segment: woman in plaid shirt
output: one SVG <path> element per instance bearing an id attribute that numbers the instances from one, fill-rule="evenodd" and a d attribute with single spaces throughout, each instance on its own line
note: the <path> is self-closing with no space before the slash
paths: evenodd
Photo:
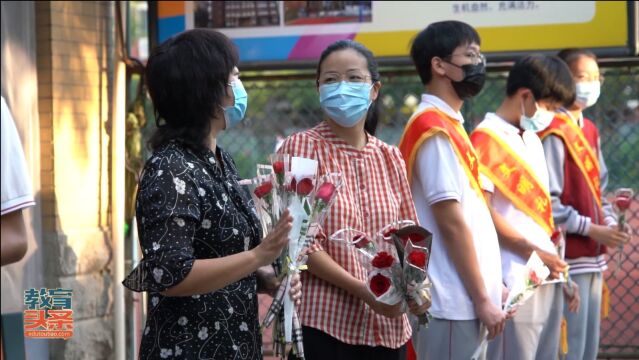
<path id="1" fill-rule="evenodd" d="M 278 152 L 318 160 L 320 175 L 332 172 L 341 172 L 345 183 L 309 251 L 308 270 L 302 273 L 303 297 L 299 315 L 303 326 L 304 346 L 307 359 L 404 359 L 404 346 L 412 336 L 407 314 L 402 313 L 400 304 L 391 306 L 377 302 L 366 287 L 367 272 L 360 261 L 357 252 L 341 244 L 328 241 L 327 236 L 338 230 L 349 227 L 372 235 L 391 222 L 406 219 L 416 221 L 416 216 L 402 158 L 398 149 L 374 137 L 376 124 L 375 107 L 370 105 L 378 98 L 381 85 L 376 63 L 371 52 L 360 44 L 349 40 L 343 40 L 330 45 L 321 55 L 317 70 L 317 83 L 321 106 L 327 116 L 325 121 L 311 129 L 293 135 L 286 139 Z M 420 307 L 410 303 L 411 312 L 422 315 L 430 304 Z"/>

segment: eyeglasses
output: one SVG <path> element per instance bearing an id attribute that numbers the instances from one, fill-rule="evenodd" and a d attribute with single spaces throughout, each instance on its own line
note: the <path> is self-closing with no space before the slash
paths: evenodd
<path id="1" fill-rule="evenodd" d="M 475 65 L 486 62 L 485 57 L 482 53 L 480 53 L 472 51 L 467 51 L 467 52 L 455 54 L 447 55 L 449 56 L 444 57 L 444 59 L 450 59 L 453 57 L 458 56 L 462 56 L 470 59 L 472 64 Z"/>
<path id="2" fill-rule="evenodd" d="M 599 81 L 602 86 L 603 84 L 605 79 L 603 75 L 603 74 L 580 73 L 579 75 L 575 76 L 576 83 L 577 82 L 588 82 Z"/>
<path id="3" fill-rule="evenodd" d="M 360 71 L 350 71 L 345 74 L 341 74 L 337 72 L 327 72 L 320 75 L 318 82 L 321 84 L 329 84 L 344 81 L 350 82 L 361 83 L 367 82 L 367 79 L 371 78 L 371 75 L 366 74 Z"/>

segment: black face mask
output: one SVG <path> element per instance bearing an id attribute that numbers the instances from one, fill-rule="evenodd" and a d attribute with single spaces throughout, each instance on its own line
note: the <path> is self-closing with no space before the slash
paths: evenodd
<path id="1" fill-rule="evenodd" d="M 456 93 L 460 99 L 465 100 L 473 97 L 479 93 L 484 86 L 486 73 L 484 62 L 475 65 L 473 64 L 468 64 L 460 66 L 447 61 L 450 64 L 462 69 L 464 74 L 463 80 L 459 81 L 455 81 L 451 79 L 452 85 Z"/>

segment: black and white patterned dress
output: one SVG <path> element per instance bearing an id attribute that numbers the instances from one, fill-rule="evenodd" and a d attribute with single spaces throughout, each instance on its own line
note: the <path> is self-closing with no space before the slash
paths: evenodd
<path id="1" fill-rule="evenodd" d="M 139 359 L 262 359 L 261 338 L 258 321 L 257 283 L 255 273 L 217 291 L 205 294 L 182 297 L 164 297 L 161 292 L 177 284 L 187 276 L 196 259 L 218 258 L 242 252 L 255 247 L 260 242 L 261 232 L 249 196 L 239 185 L 236 167 L 228 153 L 218 149 L 223 163 L 222 169 L 216 165 L 218 160 L 213 152 L 196 153 L 174 141 L 157 150 L 146 164 L 139 185 L 136 208 L 140 242 L 144 255 L 142 262 L 122 283 L 133 291 L 148 291 L 148 316 L 139 353 Z"/>

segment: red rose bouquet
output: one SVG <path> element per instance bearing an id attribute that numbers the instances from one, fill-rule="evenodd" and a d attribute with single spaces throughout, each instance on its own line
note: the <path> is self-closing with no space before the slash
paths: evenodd
<path id="1" fill-rule="evenodd" d="M 394 305 L 402 301 L 407 308 L 406 300 L 412 299 L 420 306 L 426 302 L 430 302 L 430 283 L 428 279 L 427 272 L 432 236 L 427 230 L 415 225 L 413 221 L 404 220 L 389 224 L 375 234 L 374 240 L 362 232 L 352 229 L 342 229 L 329 236 L 329 240 L 340 242 L 357 251 L 361 256 L 361 262 L 368 272 L 367 279 L 367 286 L 369 290 L 375 297 L 377 301 L 390 305 Z M 420 324 L 426 323 L 428 319 L 426 314 L 420 317 Z"/>
<path id="2" fill-rule="evenodd" d="M 509 310 L 516 306 L 521 304 L 533 295 L 535 291 L 550 274 L 549 269 L 545 266 L 543 262 L 539 257 L 537 253 L 533 251 L 531 256 L 525 266 L 526 267 L 520 269 L 518 278 L 514 282 L 509 292 L 509 296 L 505 304 L 505 310 Z"/>
<path id="3" fill-rule="evenodd" d="M 262 233 L 266 234 L 270 232 L 279 217 L 273 211 L 274 207 L 276 207 L 277 198 L 272 177 L 269 173 L 268 175 L 260 175 L 252 179 L 242 181 L 241 184 L 246 185 L 253 201 L 255 212 L 260 222 L 262 229 Z"/>
<path id="4" fill-rule="evenodd" d="M 518 273 L 518 277 L 513 283 L 509 292 L 508 297 L 504 305 L 504 310 L 508 311 L 522 304 L 533 295 L 535 291 L 544 281 L 550 275 L 550 271 L 546 266 L 534 250 L 525 266 L 517 269 Z M 487 340 L 488 331 L 482 323 L 480 330 L 482 341 L 470 359 L 477 359 L 481 353 Z"/>
<path id="5" fill-rule="evenodd" d="M 381 273 L 377 273 L 370 277 L 369 283 L 369 287 L 371 291 L 376 297 L 380 297 L 389 291 L 392 285 L 392 282 L 389 277 Z"/>
<path id="6" fill-rule="evenodd" d="M 288 193 L 286 187 L 286 178 L 287 174 L 290 174 L 290 156 L 287 154 L 272 154 L 270 157 L 271 165 L 273 176 L 273 182 L 275 189 L 275 196 L 276 200 L 273 210 L 273 215 L 277 222 L 288 201 L 287 196 Z M 258 170 L 259 172 L 259 165 Z"/>
<path id="7" fill-rule="evenodd" d="M 551 240 L 555 246 L 557 250 L 558 255 L 561 260 L 565 260 L 566 239 L 565 234 L 565 227 L 562 225 L 554 231 L 551 236 Z M 567 292 L 569 296 L 572 296 L 573 289 L 572 282 L 569 272 L 569 268 L 567 266 L 565 272 L 559 275 L 559 279 L 555 282 L 563 282 Z M 545 281 L 552 284 L 553 280 L 549 281 Z"/>
<path id="8" fill-rule="evenodd" d="M 406 245 L 404 254 L 405 254 L 403 269 L 404 281 L 406 284 L 407 290 L 406 292 L 408 297 L 414 300 L 420 306 L 430 300 L 430 291 L 429 293 L 430 283 L 427 274 L 427 266 L 429 255 L 430 254 L 428 248 L 421 246 L 414 245 L 410 239 Z"/>
<path id="9" fill-rule="evenodd" d="M 392 236 L 393 235 L 403 228 L 409 226 L 415 226 L 415 222 L 408 220 L 399 220 L 391 223 L 387 225 L 380 230 L 377 235 L 383 240 L 391 242 L 393 241 Z"/>
<path id="10" fill-rule="evenodd" d="M 394 305 L 405 300 L 404 292 L 405 286 L 403 281 L 402 270 L 399 260 L 392 247 L 377 252 L 371 260 L 368 275 L 368 289 L 375 297 L 377 301 L 389 305 Z"/>
<path id="11" fill-rule="evenodd" d="M 405 294 L 407 299 L 411 299 L 416 302 L 419 306 L 431 302 L 430 291 L 431 284 L 428 276 L 427 269 L 430 255 L 430 251 L 432 240 L 432 235 L 424 229 L 418 226 L 405 226 L 393 235 L 395 245 L 399 248 L 403 247 L 404 260 L 403 263 L 403 280 L 406 286 Z M 428 323 L 429 319 L 427 314 L 418 316 L 420 326 Z"/>
<path id="12" fill-rule="evenodd" d="M 625 231 L 627 226 L 626 213 L 631 203 L 632 198 L 634 194 L 633 190 L 629 188 L 622 188 L 615 191 L 615 198 L 613 204 L 613 208 L 617 216 L 617 223 L 619 231 Z M 613 276 L 616 276 L 617 269 L 621 267 L 623 256 L 623 244 L 619 245 L 617 253 L 617 265 L 613 273 Z"/>
<path id="13" fill-rule="evenodd" d="M 289 242 L 274 265 L 277 276 L 281 279 L 281 283 L 267 312 L 262 327 L 268 327 L 277 319 L 273 333 L 276 355 L 285 355 L 286 344 L 294 341 L 294 349 L 298 357 L 303 354 L 300 325 L 294 305 L 288 294 L 290 290 L 290 280 L 292 276 L 305 268 L 306 257 L 302 255 L 316 234 L 319 223 L 324 220 L 338 193 L 342 183 L 340 174 L 333 173 L 317 177 L 317 160 L 295 157 L 284 154 L 271 155 L 271 165 L 258 165 L 258 176 L 254 179 L 241 182 L 250 185 L 249 189 L 256 205 L 257 214 L 263 226 L 265 236 L 287 208 L 294 220 L 289 235 Z"/>

